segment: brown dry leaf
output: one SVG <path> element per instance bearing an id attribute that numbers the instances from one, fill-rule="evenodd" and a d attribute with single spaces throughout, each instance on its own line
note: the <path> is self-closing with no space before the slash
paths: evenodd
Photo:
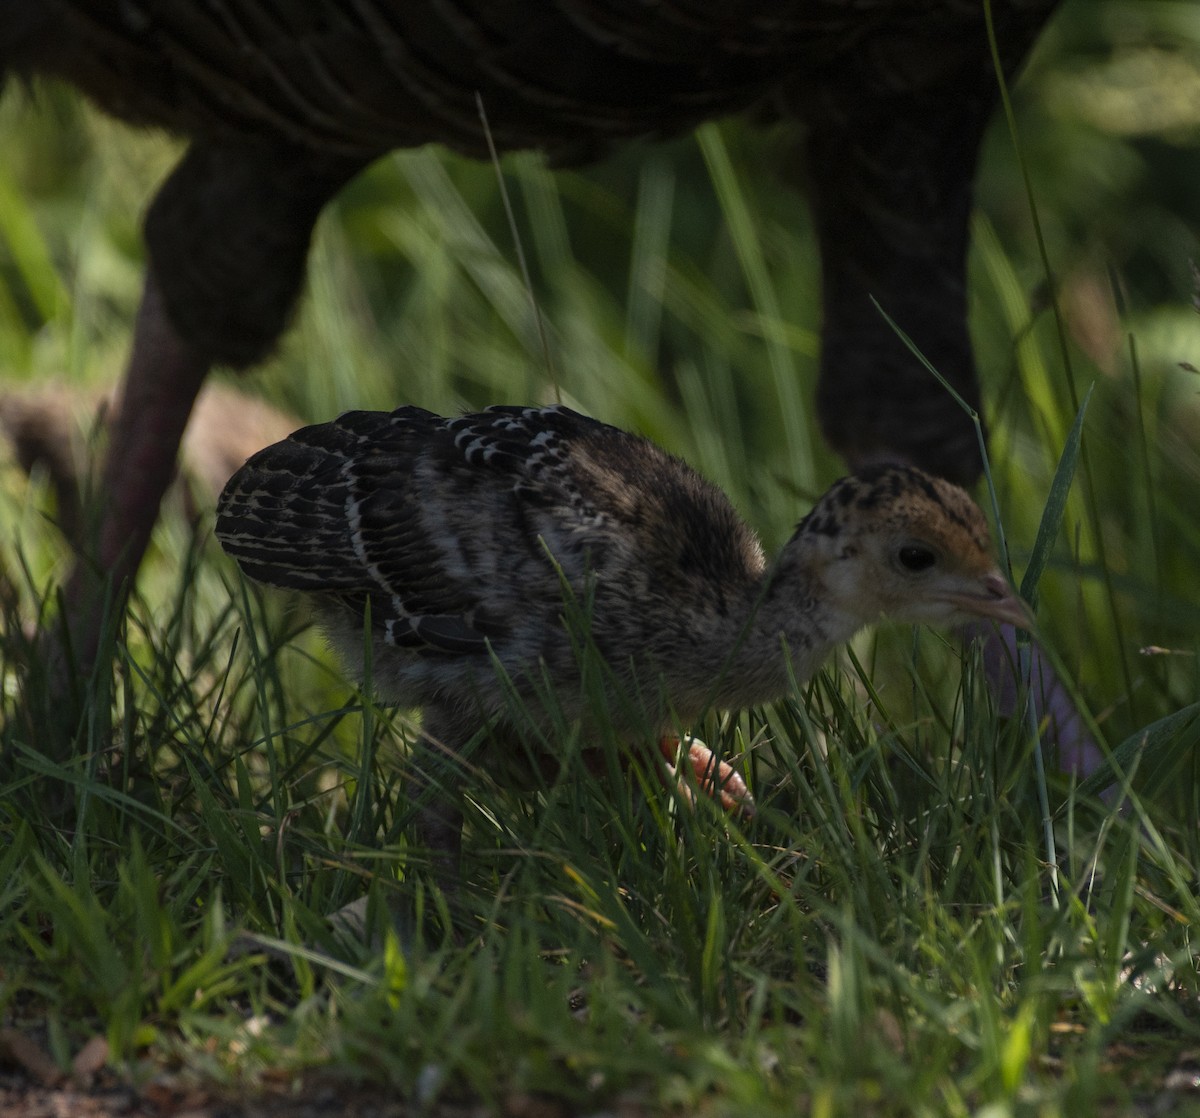
<path id="1" fill-rule="evenodd" d="M 879 1035 L 893 1054 L 900 1056 L 905 1055 L 907 1048 L 905 1031 L 899 1019 L 891 1012 L 885 1009 L 879 1009 L 875 1014 L 875 1022 Z"/>
<path id="2" fill-rule="evenodd" d="M 54 381 L 34 387 L 0 387 L 0 461 L 9 454 L 26 473 L 41 466 L 55 493 L 58 523 L 69 539 L 75 539 L 81 527 L 80 493 L 86 488 L 99 453 L 95 434 L 114 419 L 113 393 Z M 191 482 L 185 493 L 202 507 L 211 507 L 228 478 L 252 453 L 287 436 L 300 425 L 300 421 L 256 397 L 249 396 L 230 385 L 212 381 L 200 392 L 181 445 L 181 471 Z"/>
<path id="3" fill-rule="evenodd" d="M 73 1078 L 80 1084 L 88 1084 L 104 1067 L 108 1060 L 109 1047 L 105 1038 L 99 1035 L 94 1035 L 86 1042 L 73 1059 L 71 1073 Z"/>
<path id="4" fill-rule="evenodd" d="M 64 1074 L 45 1051 L 36 1043 L 24 1034 L 11 1027 L 0 1028 L 0 1062 L 7 1062 L 18 1066 L 40 1083 L 46 1086 L 55 1086 L 63 1080 Z"/>
<path id="5" fill-rule="evenodd" d="M 558 1100 L 543 1094 L 531 1092 L 512 1092 L 505 1098 L 503 1108 L 504 1118 L 566 1118 L 565 1104 Z"/>

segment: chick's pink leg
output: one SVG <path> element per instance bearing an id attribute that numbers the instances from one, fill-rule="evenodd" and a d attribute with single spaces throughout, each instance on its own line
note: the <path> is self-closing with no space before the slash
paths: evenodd
<path id="1" fill-rule="evenodd" d="M 750 817 L 754 815 L 755 805 L 744 779 L 726 762 L 718 760 L 710 749 L 701 743 L 693 741 L 689 745 L 683 763 L 690 764 L 700 788 L 709 796 L 718 796 L 723 809 Z M 660 750 L 668 762 L 668 768 L 672 775 L 677 775 L 676 757 L 680 746 L 679 738 L 672 736 L 664 736 L 659 743 Z M 680 790 L 687 796 L 687 789 L 685 784 Z"/>

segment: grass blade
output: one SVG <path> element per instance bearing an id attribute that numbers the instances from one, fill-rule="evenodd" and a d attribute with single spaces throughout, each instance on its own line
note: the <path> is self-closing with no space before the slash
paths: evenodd
<path id="1" fill-rule="evenodd" d="M 1097 795 L 1129 772 L 1136 762 L 1141 775 L 1140 790 L 1144 797 L 1150 798 L 1162 791 L 1179 764 L 1186 757 L 1193 755 L 1200 743 L 1200 703 L 1194 703 L 1145 727 L 1125 740 L 1113 751 L 1102 767 L 1078 785 L 1078 793 L 1083 796 Z"/>
<path id="2" fill-rule="evenodd" d="M 1037 587 L 1060 529 L 1079 454 L 1084 420 L 1094 389 L 1093 384 L 1087 390 L 1065 442 L 1046 500 L 1034 544 L 1020 588 L 1020 594 L 1032 607 L 1036 606 Z"/>

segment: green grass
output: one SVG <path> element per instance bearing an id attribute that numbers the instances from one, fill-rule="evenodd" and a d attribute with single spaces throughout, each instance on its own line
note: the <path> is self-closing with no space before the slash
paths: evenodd
<path id="1" fill-rule="evenodd" d="M 1052 874 L 1036 764 L 1026 726 L 997 719 L 976 660 L 933 632 L 889 631 L 865 640 L 776 708 L 707 720 L 698 733 L 725 754 L 742 753 L 761 810 L 752 822 L 681 807 L 639 758 L 624 772 L 602 708 L 587 721 L 610 766 L 598 776 L 581 764 L 579 727 L 562 727 L 560 775 L 510 774 L 468 757 L 467 888 L 448 900 L 421 885 L 424 856 L 407 837 L 415 791 L 405 752 L 410 716 L 374 706 L 348 685 L 296 604 L 245 585 L 211 539 L 211 509 L 194 524 L 174 505 L 162 522 L 114 659 L 111 687 L 94 698 L 86 754 L 60 767 L 41 758 L 14 717 L 27 651 L 22 626 L 37 616 L 70 559 L 47 515 L 46 487 L 7 468 L 0 491 L 4 745 L 0 785 L 0 1019 L 33 1035 L 64 1067 L 88 1036 L 105 1035 L 114 1071 L 140 1084 L 165 1071 L 245 1085 L 317 1074 L 374 1084 L 429 1108 L 470 1096 L 500 1108 L 541 1091 L 579 1113 L 820 1114 L 1105 1114 L 1187 1099 L 1163 1086 L 1181 1051 L 1196 1050 L 1197 773 L 1200 534 L 1194 517 L 1200 456 L 1200 322 L 1190 304 L 1198 227 L 1196 117 L 1166 127 L 1098 105 L 1143 43 L 1178 43 L 1178 61 L 1200 71 L 1200 31 L 1189 4 L 1071 4 L 1013 97 L 1065 330 L 1064 352 L 1008 131 L 998 124 L 984 158 L 972 269 L 973 328 L 982 367 L 998 506 L 1018 580 L 1034 567 L 1043 633 L 1123 772 L 1124 809 L 1050 769 L 1046 796 L 1058 872 Z M 555 398 L 656 439 L 721 484 L 774 548 L 840 466 L 821 445 L 811 410 L 819 289 L 807 210 L 775 177 L 789 136 L 726 124 L 670 144 L 627 151 L 595 170 L 552 174 L 530 157 L 503 163 L 547 334 L 542 343 L 491 169 L 427 151 L 390 156 L 346 191 L 321 221 L 305 304 L 279 355 L 246 385 L 309 420 L 410 401 L 436 410 Z M 26 103 L 11 90 L 0 108 L 0 365 L 6 380 L 109 384 L 122 366 L 142 264 L 135 217 L 175 154 L 172 145 L 104 121 L 57 90 Z M 371 946 L 333 937 L 323 917 L 365 894 L 373 898 Z M 392 898 L 417 908 L 425 935 L 400 946 L 385 914 Z M 1090 389 L 1070 493 L 1052 479 Z M 1065 496 L 1059 532 L 1038 536 L 1044 510 Z"/>

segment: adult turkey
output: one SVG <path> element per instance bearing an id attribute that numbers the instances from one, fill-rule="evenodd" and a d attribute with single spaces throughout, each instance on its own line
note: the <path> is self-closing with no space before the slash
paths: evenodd
<path id="1" fill-rule="evenodd" d="M 982 0 L 327 0 L 0 0 L 0 72 L 65 78 L 110 113 L 134 124 L 160 126 L 189 137 L 190 147 L 149 208 L 145 231 L 150 261 L 123 394 L 111 434 L 93 563 L 80 563 L 67 589 L 70 643 L 85 668 L 95 656 L 103 599 L 96 571 L 126 587 L 143 554 L 194 398 L 211 365 L 253 366 L 276 344 L 301 289 L 311 229 L 322 206 L 371 161 L 393 148 L 440 142 L 468 155 L 485 156 L 477 93 L 500 151 L 535 147 L 557 162 L 591 161 L 628 137 L 678 134 L 707 119 L 749 108 L 802 119 L 807 128 L 805 161 L 822 248 L 824 304 L 819 408 L 828 441 L 857 469 L 880 460 L 903 460 L 968 485 L 981 469 L 974 432 L 953 400 L 914 360 L 870 302 L 875 297 L 971 404 L 979 401 L 966 323 L 964 268 L 975 159 L 999 91 Z M 992 0 L 990 14 L 1002 69 L 1014 73 L 1054 6 L 1054 0 Z"/>

